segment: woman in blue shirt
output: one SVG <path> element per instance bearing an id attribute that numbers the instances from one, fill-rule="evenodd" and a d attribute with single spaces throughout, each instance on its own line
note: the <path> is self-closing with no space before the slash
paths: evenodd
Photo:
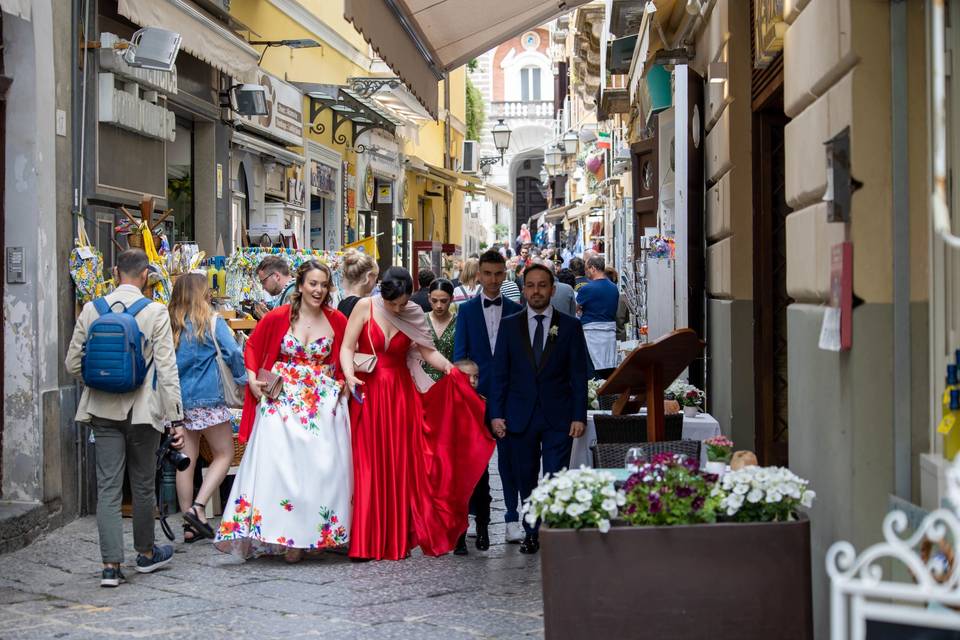
<path id="1" fill-rule="evenodd" d="M 232 414 L 225 403 L 221 373 L 217 360 L 217 345 L 234 378 L 228 384 L 247 385 L 243 354 L 226 322 L 215 313 L 210 303 L 208 283 L 204 274 L 185 274 L 179 278 L 174 287 L 168 309 L 175 344 L 184 412 L 184 454 L 190 458 L 190 467 L 177 473 L 176 484 L 180 508 L 184 515 L 184 541 L 190 543 L 204 537 L 213 538 L 215 533 L 206 521 L 204 506 L 225 477 L 233 458 Z M 194 498 L 194 473 L 201 433 L 207 442 L 213 455 L 208 471 L 198 492 Z"/>

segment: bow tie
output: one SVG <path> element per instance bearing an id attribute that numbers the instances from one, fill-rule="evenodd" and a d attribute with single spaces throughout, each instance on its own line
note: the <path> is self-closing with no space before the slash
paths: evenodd
<path id="1" fill-rule="evenodd" d="M 502 297 L 498 297 L 497 299 L 491 300 L 484 298 L 483 303 L 483 307 L 486 308 L 492 306 L 502 306 Z"/>

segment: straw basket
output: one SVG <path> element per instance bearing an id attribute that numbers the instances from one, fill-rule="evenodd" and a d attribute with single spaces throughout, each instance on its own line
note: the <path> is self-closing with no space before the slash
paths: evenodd
<path id="1" fill-rule="evenodd" d="M 129 248 L 134 248 L 143 249 L 143 235 L 139 232 L 131 233 L 126 236 Z M 160 247 L 161 241 L 160 236 L 153 234 L 154 247 Z"/>
<path id="2" fill-rule="evenodd" d="M 239 465 L 246 447 L 246 443 L 240 443 L 238 439 L 238 434 L 234 433 L 232 436 L 233 440 L 233 459 L 230 466 L 235 466 Z M 209 464 L 213 459 L 212 451 L 205 438 L 201 435 L 199 447 L 200 456 Z"/>

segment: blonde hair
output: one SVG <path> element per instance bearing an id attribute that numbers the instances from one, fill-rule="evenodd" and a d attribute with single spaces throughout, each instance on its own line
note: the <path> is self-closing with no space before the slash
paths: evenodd
<path id="1" fill-rule="evenodd" d="M 355 286 L 361 284 L 370 272 L 378 266 L 376 260 L 370 254 L 351 249 L 344 254 L 342 262 L 342 272 L 345 283 L 350 286 Z"/>
<path id="2" fill-rule="evenodd" d="M 470 258 L 465 263 L 462 271 L 460 275 L 461 284 L 471 286 L 475 284 L 478 278 L 479 266 L 479 260 L 476 258 Z"/>
<path id="3" fill-rule="evenodd" d="M 198 341 L 202 342 L 210 332 L 210 326 L 214 311 L 208 300 L 209 284 L 206 276 L 201 274 L 189 273 L 180 276 L 174 285 L 168 309 L 175 347 L 179 347 L 181 337 L 189 320 Z"/>

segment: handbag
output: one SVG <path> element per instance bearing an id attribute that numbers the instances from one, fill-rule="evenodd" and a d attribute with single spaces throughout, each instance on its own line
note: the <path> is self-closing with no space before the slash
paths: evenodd
<path id="1" fill-rule="evenodd" d="M 231 408 L 243 408 L 245 393 L 244 385 L 238 385 L 235 381 L 232 371 L 228 364 L 224 361 L 216 336 L 216 325 L 217 315 L 213 315 L 211 325 L 211 333 L 217 354 L 217 362 L 220 374 L 225 404 Z"/>
<path id="2" fill-rule="evenodd" d="M 377 361 L 377 354 L 355 353 L 353 358 L 354 362 L 355 371 L 366 373 L 372 373 L 376 367 Z M 370 325 L 373 321 L 373 305 L 371 301 L 370 310 L 370 318 L 367 325 L 367 333 L 368 341 L 372 347 L 372 340 L 370 336 Z"/>
<path id="3" fill-rule="evenodd" d="M 258 381 L 265 383 L 263 394 L 272 400 L 276 400 L 279 396 L 282 390 L 283 380 L 280 376 L 261 367 L 257 375 Z"/>

